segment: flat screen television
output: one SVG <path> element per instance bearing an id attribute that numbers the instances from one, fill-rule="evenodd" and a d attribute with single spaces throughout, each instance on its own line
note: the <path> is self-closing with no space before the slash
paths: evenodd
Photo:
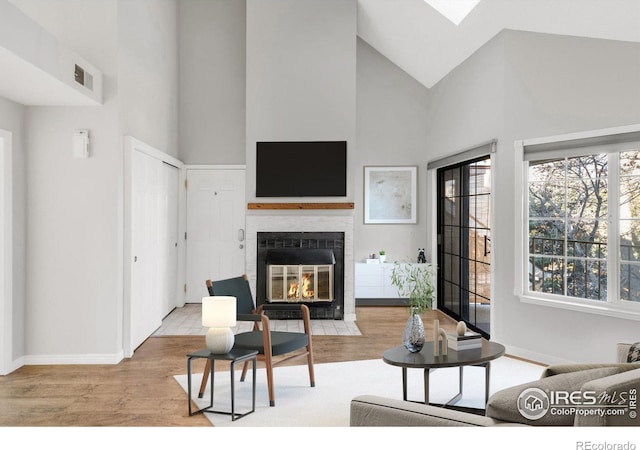
<path id="1" fill-rule="evenodd" d="M 341 197 L 347 195 L 347 141 L 325 141 L 291 142 L 257 142 L 256 149 L 256 197 Z"/>

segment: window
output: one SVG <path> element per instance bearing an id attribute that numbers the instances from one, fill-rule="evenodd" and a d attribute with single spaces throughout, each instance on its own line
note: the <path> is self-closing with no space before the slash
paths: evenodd
<path id="1" fill-rule="evenodd" d="M 598 154 L 583 157 L 567 158 L 552 161 L 530 162 L 528 187 L 529 213 L 528 235 L 529 239 L 529 290 L 595 300 L 607 300 L 607 211 L 608 199 L 607 192 L 608 154 Z"/>
<path id="2" fill-rule="evenodd" d="M 620 245 L 620 267 L 619 271 L 620 287 L 620 299 L 627 301 L 640 302 L 640 151 L 620 153 L 619 185 L 620 189 L 619 227 Z"/>
<path id="3" fill-rule="evenodd" d="M 594 134 L 587 138 L 549 140 L 520 144 L 525 164 L 523 197 L 525 217 L 523 225 L 523 278 L 522 294 L 541 300 L 568 302 L 602 308 L 640 309 L 640 129 L 632 133 Z"/>

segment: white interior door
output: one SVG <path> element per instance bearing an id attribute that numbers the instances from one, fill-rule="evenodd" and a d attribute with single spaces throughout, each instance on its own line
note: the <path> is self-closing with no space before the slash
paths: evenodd
<path id="1" fill-rule="evenodd" d="M 208 295 L 205 284 L 206 279 L 216 280 L 241 275 L 245 273 L 245 193 L 245 169 L 214 169 L 187 169 L 187 235 L 186 278 L 187 282 L 186 303 L 200 303 L 203 297 Z"/>
<path id="2" fill-rule="evenodd" d="M 161 237 L 161 197 L 162 193 L 161 184 L 163 165 L 161 161 L 134 149 L 132 156 L 132 211 L 131 222 L 132 244 L 131 295 L 131 339 L 132 349 L 136 348 L 161 325 L 162 317 L 161 308 L 162 302 L 161 295 L 163 282 L 160 277 L 160 269 L 164 262 L 160 259 Z"/>
<path id="3" fill-rule="evenodd" d="M 165 261 L 160 280 L 164 282 L 162 289 L 162 297 L 161 314 L 163 318 L 172 311 L 177 305 L 177 300 L 176 296 L 178 280 L 177 275 L 179 266 L 178 261 L 178 238 L 179 184 L 179 169 L 169 164 L 165 163 L 163 166 L 163 208 L 162 215 L 167 218 L 162 231 L 161 243 L 164 247 L 165 251 L 163 259 Z"/>

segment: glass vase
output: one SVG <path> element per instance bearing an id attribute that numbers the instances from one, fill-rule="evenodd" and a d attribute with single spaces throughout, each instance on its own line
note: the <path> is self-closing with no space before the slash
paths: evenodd
<path id="1" fill-rule="evenodd" d="M 418 314 L 412 314 L 406 324 L 403 335 L 403 344 L 410 352 L 414 353 L 418 352 L 423 348 L 425 341 L 425 331 L 422 319 Z"/>

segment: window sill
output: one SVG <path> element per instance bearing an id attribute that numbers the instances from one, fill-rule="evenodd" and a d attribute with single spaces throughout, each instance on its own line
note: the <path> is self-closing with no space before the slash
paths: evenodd
<path id="1" fill-rule="evenodd" d="M 520 293 L 518 296 L 522 302 L 535 305 L 581 312 L 598 315 L 613 317 L 623 319 L 640 321 L 640 305 L 633 304 L 629 305 L 605 303 L 590 301 L 576 301 L 564 298 L 539 297 Z"/>

